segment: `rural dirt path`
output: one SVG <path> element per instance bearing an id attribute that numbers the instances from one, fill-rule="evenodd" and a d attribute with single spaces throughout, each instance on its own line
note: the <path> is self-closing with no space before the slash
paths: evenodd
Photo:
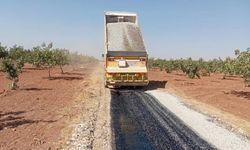
<path id="1" fill-rule="evenodd" d="M 91 74 L 89 79 L 84 81 L 79 84 L 83 86 L 82 91 L 78 93 L 75 101 L 74 108 L 77 113 L 75 114 L 76 118 L 72 120 L 69 127 L 65 131 L 64 138 L 61 143 L 63 144 L 61 148 L 66 149 L 78 150 L 87 149 L 92 149 L 96 150 L 105 149 L 111 149 L 110 145 L 111 141 L 110 112 L 110 94 L 109 89 L 105 89 L 104 86 L 103 71 L 104 71 L 102 63 L 98 65 L 96 68 Z"/>

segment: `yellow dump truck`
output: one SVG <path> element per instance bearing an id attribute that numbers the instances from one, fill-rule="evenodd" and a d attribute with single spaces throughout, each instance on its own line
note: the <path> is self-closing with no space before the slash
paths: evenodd
<path id="1" fill-rule="evenodd" d="M 148 55 L 144 43 L 141 31 L 138 22 L 137 14 L 129 12 L 105 12 L 104 23 L 104 31 L 105 29 L 104 35 L 105 35 L 104 39 L 105 51 L 104 55 L 105 63 L 105 77 L 106 83 L 105 83 L 107 87 L 136 86 L 144 86 L 148 85 L 148 70 L 147 66 L 148 62 Z"/>

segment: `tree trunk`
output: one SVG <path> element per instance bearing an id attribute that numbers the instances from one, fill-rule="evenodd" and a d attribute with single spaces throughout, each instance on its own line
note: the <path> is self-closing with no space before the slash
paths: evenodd
<path id="1" fill-rule="evenodd" d="M 49 79 L 51 79 L 51 75 L 50 70 L 51 67 L 49 67 L 48 70 L 49 75 Z"/>
<path id="2" fill-rule="evenodd" d="M 225 74 L 224 72 L 223 79 L 226 79 L 226 73 Z"/>
<path id="3" fill-rule="evenodd" d="M 64 74 L 64 72 L 62 68 L 62 64 L 61 66 L 60 64 L 61 74 Z"/>
<path id="4" fill-rule="evenodd" d="M 17 80 L 15 79 L 13 79 L 11 83 L 11 90 L 16 90 L 18 86 L 17 85 Z"/>

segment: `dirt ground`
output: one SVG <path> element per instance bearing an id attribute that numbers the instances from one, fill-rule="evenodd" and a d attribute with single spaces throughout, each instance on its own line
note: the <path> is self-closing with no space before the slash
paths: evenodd
<path id="1" fill-rule="evenodd" d="M 64 67 L 65 74 L 60 74 L 60 69 L 56 68 L 52 70 L 52 79 L 48 80 L 48 74 L 47 70 L 37 70 L 29 66 L 25 66 L 18 84 L 20 88 L 16 91 L 7 90 L 9 81 L 5 78 L 4 74 L 0 71 L 0 149 L 6 150 L 11 149 L 61 149 L 65 148 L 70 149 L 110 149 L 111 134 L 110 127 L 110 117 L 109 113 L 110 107 L 110 93 L 109 89 L 104 89 L 103 84 L 103 66 L 100 64 L 87 64 L 75 70 L 70 66 Z M 245 86 L 241 77 L 229 77 L 223 81 L 221 74 L 215 74 L 208 77 L 202 77 L 202 79 L 190 79 L 182 73 L 178 72 L 168 74 L 164 72 L 156 71 L 150 71 L 149 75 L 151 82 L 157 86 L 148 86 L 153 89 L 163 86 L 165 90 L 183 98 L 186 103 L 196 109 L 222 119 L 217 121 L 225 121 L 231 125 L 237 130 L 241 129 L 250 135 L 250 113 L 249 109 L 250 105 L 250 88 Z"/>
<path id="2" fill-rule="evenodd" d="M 186 103 L 190 105 L 204 113 L 220 118 L 216 121 L 220 121 L 228 123 L 234 130 L 245 133 L 249 136 L 250 134 L 250 110 L 249 112 L 250 104 L 250 87 L 245 87 L 244 83 L 242 78 L 238 77 L 227 77 L 226 79 L 222 79 L 223 75 L 221 74 L 213 74 L 210 76 L 203 77 L 200 79 L 190 79 L 182 73 L 180 72 L 167 73 L 163 71 L 154 70 L 149 72 L 149 77 L 153 82 L 160 81 L 165 81 L 166 85 L 165 87 L 167 91 L 172 93 L 183 98 Z"/>
<path id="3" fill-rule="evenodd" d="M 54 149 L 58 148 L 58 141 L 62 139 L 62 132 L 70 123 L 70 122 L 75 116 L 76 111 L 73 106 L 79 93 L 89 85 L 81 86 L 83 82 L 89 79 L 91 72 L 96 69 L 97 64 L 87 64 L 75 70 L 70 66 L 64 67 L 65 74 L 60 74 L 60 69 L 58 68 L 52 69 L 52 80 L 47 79 L 48 75 L 47 70 L 37 70 L 28 65 L 26 65 L 20 77 L 18 84 L 20 88 L 14 91 L 7 90 L 9 81 L 5 78 L 4 74 L 0 71 L 0 148 L 5 150 L 10 149 Z"/>
<path id="4" fill-rule="evenodd" d="M 111 123 L 110 112 L 110 90 L 104 87 L 104 80 L 103 76 L 104 72 L 103 64 L 101 62 L 96 69 L 91 73 L 89 78 L 81 83 L 81 87 L 85 87 L 81 91 L 76 93 L 77 96 L 72 106 L 74 110 L 74 116 L 71 120 L 69 126 L 63 129 L 63 133 L 60 142 L 60 148 L 64 149 L 75 150 L 77 149 L 82 150 L 82 149 L 89 150 L 99 150 L 103 149 L 107 150 L 111 149 L 111 128 L 110 121 Z"/>

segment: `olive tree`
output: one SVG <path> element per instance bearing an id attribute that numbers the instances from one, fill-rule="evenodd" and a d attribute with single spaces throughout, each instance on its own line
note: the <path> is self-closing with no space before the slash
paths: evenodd
<path id="1" fill-rule="evenodd" d="M 3 71 L 3 65 L 2 67 L 3 64 L 2 63 L 3 61 L 8 55 L 7 47 L 2 46 L 0 42 L 0 71 Z"/>
<path id="2" fill-rule="evenodd" d="M 0 59 L 2 59 L 8 56 L 8 54 L 7 47 L 2 46 L 0 42 Z"/>
<path id="3" fill-rule="evenodd" d="M 182 60 L 181 65 L 181 70 L 188 75 L 188 77 L 193 79 L 193 78 L 197 77 L 200 78 L 200 76 L 199 72 L 200 68 L 197 62 L 193 61 L 191 58 L 186 59 L 188 60 Z"/>
<path id="4" fill-rule="evenodd" d="M 17 65 L 21 72 L 22 70 L 23 65 L 24 67 L 25 59 L 25 52 L 23 47 L 21 46 L 14 45 L 14 46 L 9 49 L 9 57 L 11 60 L 15 60 L 17 63 Z"/>
<path id="5" fill-rule="evenodd" d="M 28 62 L 34 66 L 38 68 L 42 67 L 45 60 L 44 60 L 42 48 L 39 46 L 35 47 L 33 47 L 30 53 L 26 55 L 28 56 L 26 57 Z"/>
<path id="6" fill-rule="evenodd" d="M 65 49 L 57 49 L 53 50 L 54 60 L 55 58 L 55 64 L 59 66 L 61 70 L 61 74 L 62 74 L 64 73 L 63 68 L 63 66 L 69 64 L 69 60 L 68 55 L 69 57 L 69 51 Z"/>
<path id="7" fill-rule="evenodd" d="M 11 80 L 12 81 L 11 85 L 11 89 L 15 90 L 16 89 L 18 88 L 17 83 L 19 80 L 19 75 L 21 72 L 22 66 L 20 62 L 9 59 L 4 59 L 2 63 L 3 63 L 3 69 L 5 73 L 6 71 L 7 77 L 7 78 Z"/>
<path id="8" fill-rule="evenodd" d="M 41 47 L 42 47 L 42 55 L 40 57 L 41 63 L 44 67 L 48 69 L 48 74 L 50 79 L 51 77 L 51 68 L 55 66 L 56 64 L 55 56 L 52 50 L 53 44 L 54 43 L 49 43 L 47 46 L 44 42 Z"/>
<path id="9" fill-rule="evenodd" d="M 250 48 L 246 49 L 246 51 L 240 52 L 241 51 L 236 51 L 236 55 L 237 57 L 236 62 L 238 70 L 239 68 L 239 73 L 243 76 L 246 86 L 250 86 Z"/>
<path id="10" fill-rule="evenodd" d="M 223 68 L 224 76 L 223 74 L 223 79 L 226 79 L 226 76 L 229 75 L 234 75 L 235 73 L 235 66 L 236 64 L 235 59 L 228 57 L 227 57 L 224 62 Z"/>
<path id="11" fill-rule="evenodd" d="M 173 60 L 168 60 L 170 61 L 165 61 L 164 67 L 166 72 L 169 73 L 170 73 L 175 70 L 176 70 L 176 68 L 175 61 Z"/>
<path id="12" fill-rule="evenodd" d="M 19 80 L 19 75 L 21 72 L 24 65 L 23 56 L 23 47 L 17 46 L 16 45 L 11 48 L 8 51 L 7 47 L 2 46 L 0 42 L 0 57 L 1 69 L 6 73 L 6 77 L 12 81 L 11 86 L 10 86 L 13 90 L 18 88 L 17 83 Z"/>

